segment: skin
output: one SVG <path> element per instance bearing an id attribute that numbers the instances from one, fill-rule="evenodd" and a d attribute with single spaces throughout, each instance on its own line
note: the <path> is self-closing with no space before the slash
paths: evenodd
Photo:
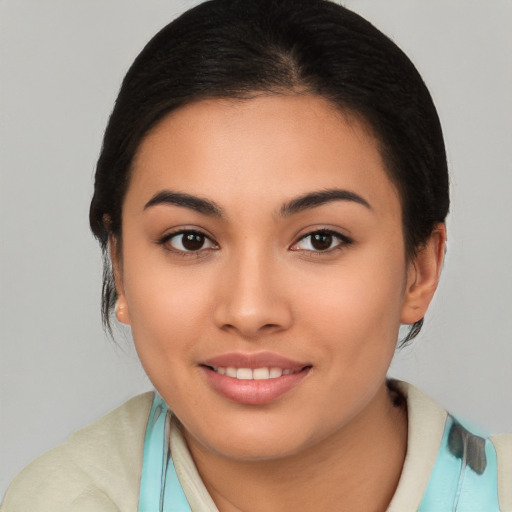
<path id="1" fill-rule="evenodd" d="M 292 95 L 264 95 L 248 100 L 207 100 L 188 105 L 169 115 L 146 136 L 137 153 L 123 207 L 122 248 L 114 238 L 111 243 L 118 297 L 118 320 L 131 326 L 138 354 L 151 381 L 183 424 L 187 443 L 207 488 L 221 511 L 327 510 L 385 511 L 397 486 L 407 447 L 407 412 L 392 405 L 384 380 L 394 352 L 400 324 L 422 319 L 438 283 L 445 240 L 444 225 L 439 225 L 413 261 L 406 261 L 400 199 L 385 170 L 376 142 L 362 122 L 343 114 L 320 96 Z M 310 368 L 299 384 L 269 404 L 251 405 L 234 402 L 212 388 L 200 363 L 227 352 L 255 353 L 270 351 L 296 361 L 307 362 Z M 283 205 L 304 194 L 333 189 L 351 191 L 368 203 L 337 199 L 283 216 Z M 166 190 L 188 194 L 214 202 L 222 211 L 223 217 L 208 215 L 185 206 L 163 203 L 145 206 L 155 195 Z M 200 250 L 184 252 L 181 235 L 169 235 L 188 228 L 208 236 Z M 338 233 L 327 250 L 315 250 L 308 234 L 328 229 Z"/>

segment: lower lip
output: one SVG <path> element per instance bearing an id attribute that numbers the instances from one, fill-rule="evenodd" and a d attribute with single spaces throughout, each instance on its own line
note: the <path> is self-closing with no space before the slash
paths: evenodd
<path id="1" fill-rule="evenodd" d="M 226 398 L 232 401 L 243 404 L 252 405 L 261 405 L 270 403 L 276 400 L 289 391 L 296 387 L 309 373 L 310 367 L 305 368 L 299 372 L 274 378 L 258 380 L 246 380 L 238 379 L 222 375 L 207 367 L 201 367 L 208 381 L 215 391 Z"/>

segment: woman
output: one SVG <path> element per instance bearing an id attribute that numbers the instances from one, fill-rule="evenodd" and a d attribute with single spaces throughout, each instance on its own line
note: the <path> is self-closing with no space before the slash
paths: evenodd
<path id="1" fill-rule="evenodd" d="M 401 324 L 412 326 L 402 343 L 408 343 L 418 332 L 437 285 L 445 250 L 448 182 L 442 133 L 430 96 L 412 64 L 397 47 L 361 18 L 331 2 L 214 1 L 193 9 L 161 31 L 140 54 L 125 79 L 108 126 L 98 164 L 90 220 L 106 256 L 103 315 L 108 326 L 112 310 L 120 322 L 131 327 L 139 357 L 158 394 L 136 398 L 27 468 L 8 491 L 3 510 L 146 510 L 441 510 L 510 510 L 510 437 L 487 439 L 470 431 L 410 385 L 385 380 Z"/>

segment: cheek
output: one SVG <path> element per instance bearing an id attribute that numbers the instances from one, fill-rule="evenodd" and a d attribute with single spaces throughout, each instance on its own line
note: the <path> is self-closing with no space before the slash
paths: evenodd
<path id="1" fill-rule="evenodd" d="M 137 256 L 137 248 L 130 252 L 128 246 L 125 253 L 131 256 L 125 259 L 123 271 L 125 293 L 130 315 L 132 332 L 137 350 L 143 362 L 150 358 L 155 359 L 166 354 L 172 355 L 193 348 L 193 342 L 198 339 L 199 334 L 205 325 L 205 318 L 210 315 L 209 305 L 206 300 L 210 295 L 211 277 L 208 272 L 193 266 L 182 268 L 177 270 L 166 262 L 165 257 L 160 255 L 147 259 L 142 263 Z M 170 357 L 174 361 L 177 357 Z"/>
<path id="2" fill-rule="evenodd" d="M 356 333 L 360 331 L 362 335 L 366 335 L 367 331 L 379 325 L 386 331 L 391 326 L 399 325 L 400 315 L 405 278 L 405 270 L 400 261 L 394 261 L 390 264 L 383 263 L 382 259 L 368 251 L 366 254 L 358 253 L 351 262 L 347 259 L 340 267 L 327 272 L 323 275 L 316 275 L 314 283 L 303 283 L 303 289 L 310 288 L 310 294 L 303 299 L 303 308 L 310 310 L 313 316 L 318 318 L 320 325 L 343 327 Z"/>
<path id="3" fill-rule="evenodd" d="M 353 376 L 358 373 L 363 380 L 368 378 L 368 372 L 386 373 L 395 350 L 399 327 L 405 275 L 405 270 L 400 261 L 386 265 L 384 255 L 380 258 L 369 252 L 369 256 L 359 252 L 357 264 L 348 264 L 325 276 L 322 283 L 318 282 L 317 290 L 322 290 L 303 302 L 302 310 L 307 312 L 310 319 L 309 327 L 311 336 L 316 336 L 319 343 L 326 343 L 331 354 L 331 359 L 327 364 L 336 367 L 336 371 Z"/>
<path id="4" fill-rule="evenodd" d="M 202 287 L 198 290 L 197 281 L 183 278 L 181 273 L 169 272 L 169 269 L 147 266 L 145 270 L 137 269 L 131 273 L 128 266 L 125 271 L 128 278 L 126 290 L 130 312 L 132 333 L 137 354 L 149 378 L 172 408 L 181 411 L 184 403 L 188 407 L 194 407 L 198 400 L 198 396 L 190 382 L 197 377 L 196 356 L 202 345 L 201 340 L 205 338 L 205 318 L 210 314 L 205 303 L 207 281 L 202 278 Z"/>

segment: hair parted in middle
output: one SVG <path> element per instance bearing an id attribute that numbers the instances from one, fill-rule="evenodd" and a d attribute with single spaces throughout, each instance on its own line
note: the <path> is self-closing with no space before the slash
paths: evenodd
<path id="1" fill-rule="evenodd" d="M 449 208 L 448 174 L 443 136 L 435 106 L 421 77 L 407 56 L 386 36 L 359 15 L 328 0 L 210 0 L 192 8 L 166 26 L 150 40 L 126 74 L 106 130 L 95 176 L 95 187 L 90 209 L 90 225 L 104 252 L 103 321 L 110 330 L 110 316 L 116 300 L 115 289 L 108 249 L 109 240 L 116 239 L 118 249 L 122 246 L 122 204 L 129 182 L 132 161 L 143 138 L 163 117 L 183 106 L 202 99 L 223 98 L 247 99 L 262 94 L 308 94 L 319 95 L 331 102 L 334 108 L 362 121 L 376 138 L 389 177 L 397 189 L 401 200 L 404 238 L 408 258 L 412 258 L 427 240 L 437 223 L 444 222 Z M 422 319 L 412 326 L 402 345 L 418 334 L 422 324 Z"/>

